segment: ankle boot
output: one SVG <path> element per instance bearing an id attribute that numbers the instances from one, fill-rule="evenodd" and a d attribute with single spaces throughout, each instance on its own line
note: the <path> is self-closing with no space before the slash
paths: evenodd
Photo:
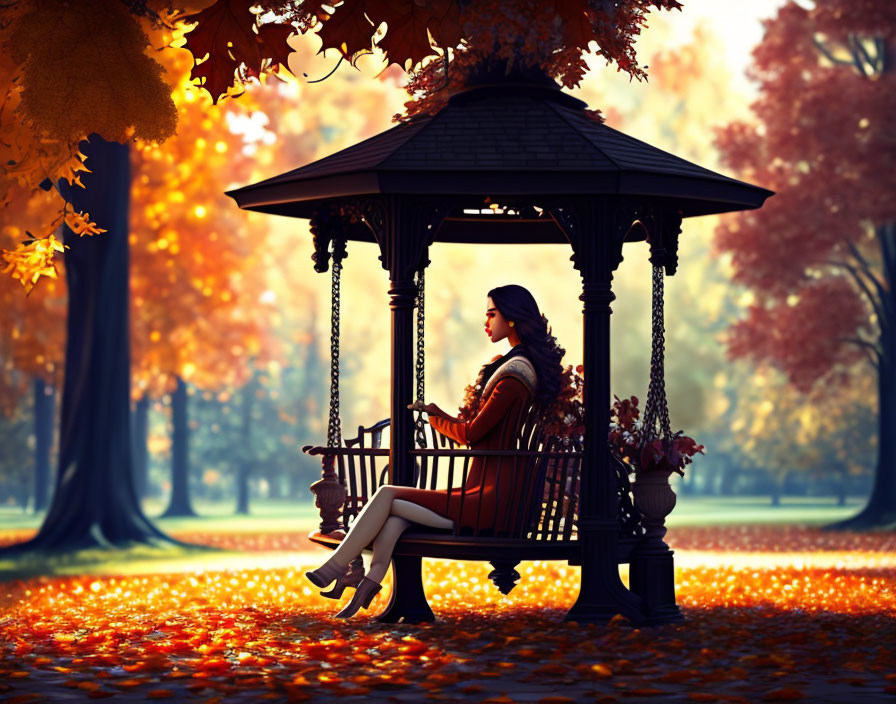
<path id="1" fill-rule="evenodd" d="M 319 588 L 324 588 L 347 572 L 348 565 L 339 565 L 329 560 L 316 570 L 304 573 L 308 579 Z"/>
<path id="2" fill-rule="evenodd" d="M 364 577 L 356 588 L 355 593 L 350 601 L 341 611 L 336 614 L 336 618 L 350 618 L 361 608 L 367 609 L 374 598 L 382 588 L 380 584 L 366 577 Z"/>

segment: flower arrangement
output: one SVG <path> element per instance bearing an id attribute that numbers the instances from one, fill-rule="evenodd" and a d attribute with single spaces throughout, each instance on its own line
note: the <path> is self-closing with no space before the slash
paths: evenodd
<path id="1" fill-rule="evenodd" d="M 627 399 L 620 399 L 614 395 L 615 402 L 611 408 L 611 419 L 609 437 L 611 450 L 617 458 L 631 466 L 635 472 L 648 472 L 655 471 L 669 473 L 674 471 L 683 476 L 685 467 L 692 462 L 692 458 L 697 452 L 704 454 L 705 447 L 697 444 L 693 438 L 685 435 L 682 429 L 667 438 L 648 438 L 641 422 L 637 396 L 633 396 Z"/>
<path id="2" fill-rule="evenodd" d="M 705 448 L 680 430 L 668 438 L 648 438 L 640 418 L 639 400 L 634 396 L 623 400 L 614 396 L 615 401 L 611 409 L 610 427 L 608 438 L 612 453 L 636 472 L 649 471 L 677 472 L 682 475 L 685 467 L 692 462 L 692 457 L 698 453 L 704 454 Z M 584 409 L 583 396 L 584 382 L 582 365 L 574 368 L 568 366 L 564 371 L 565 382 L 558 398 L 547 410 L 545 416 L 545 432 L 562 437 L 582 436 L 584 432 Z"/>
<path id="3" fill-rule="evenodd" d="M 547 408 L 544 417 L 544 429 L 547 434 L 559 437 L 582 437 L 585 431 L 584 420 L 584 407 L 583 398 L 584 388 L 583 367 L 580 365 L 574 368 L 570 365 L 564 368 L 561 390 L 554 402 Z"/>

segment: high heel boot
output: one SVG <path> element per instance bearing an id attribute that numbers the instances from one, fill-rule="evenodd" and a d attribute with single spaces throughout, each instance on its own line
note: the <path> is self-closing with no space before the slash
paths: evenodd
<path id="1" fill-rule="evenodd" d="M 304 573 L 308 579 L 319 588 L 324 588 L 347 572 L 348 565 L 339 565 L 329 560 L 316 570 Z"/>
<path id="2" fill-rule="evenodd" d="M 355 593 L 350 601 L 341 611 L 336 614 L 336 618 L 350 618 L 361 608 L 367 609 L 374 598 L 382 588 L 380 584 L 366 577 L 364 577 L 357 586 Z"/>

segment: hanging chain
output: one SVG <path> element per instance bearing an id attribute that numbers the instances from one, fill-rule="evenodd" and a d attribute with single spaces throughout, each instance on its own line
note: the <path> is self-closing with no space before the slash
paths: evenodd
<path id="1" fill-rule="evenodd" d="M 345 255 L 345 242 L 334 239 L 332 257 L 331 321 L 331 375 L 330 398 L 327 443 L 328 447 L 339 447 L 341 443 L 341 426 L 339 406 L 339 362 L 340 314 L 340 289 L 342 262 Z"/>
<path id="2" fill-rule="evenodd" d="M 416 401 L 423 403 L 425 396 L 425 305 L 425 286 L 424 271 L 422 267 L 417 273 L 416 318 L 416 356 L 415 363 L 416 385 Z M 426 448 L 425 422 L 421 411 L 417 411 L 415 421 L 415 435 L 417 446 L 421 448 Z"/>
<path id="3" fill-rule="evenodd" d="M 648 440 L 656 437 L 670 438 L 672 434 L 669 417 L 664 378 L 664 273 L 662 265 L 654 265 L 652 281 L 652 349 L 649 388 L 643 419 L 644 434 Z M 659 423 L 659 434 L 657 434 L 657 423 Z"/>

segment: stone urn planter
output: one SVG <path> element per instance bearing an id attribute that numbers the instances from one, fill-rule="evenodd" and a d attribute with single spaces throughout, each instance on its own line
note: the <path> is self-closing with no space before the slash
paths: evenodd
<path id="1" fill-rule="evenodd" d="M 645 538 L 652 542 L 657 541 L 664 544 L 663 538 L 666 533 L 665 520 L 674 508 L 676 504 L 676 495 L 669 483 L 671 471 L 653 470 L 638 472 L 632 486 L 632 491 L 635 507 L 642 516 L 642 523 L 645 529 Z"/>

